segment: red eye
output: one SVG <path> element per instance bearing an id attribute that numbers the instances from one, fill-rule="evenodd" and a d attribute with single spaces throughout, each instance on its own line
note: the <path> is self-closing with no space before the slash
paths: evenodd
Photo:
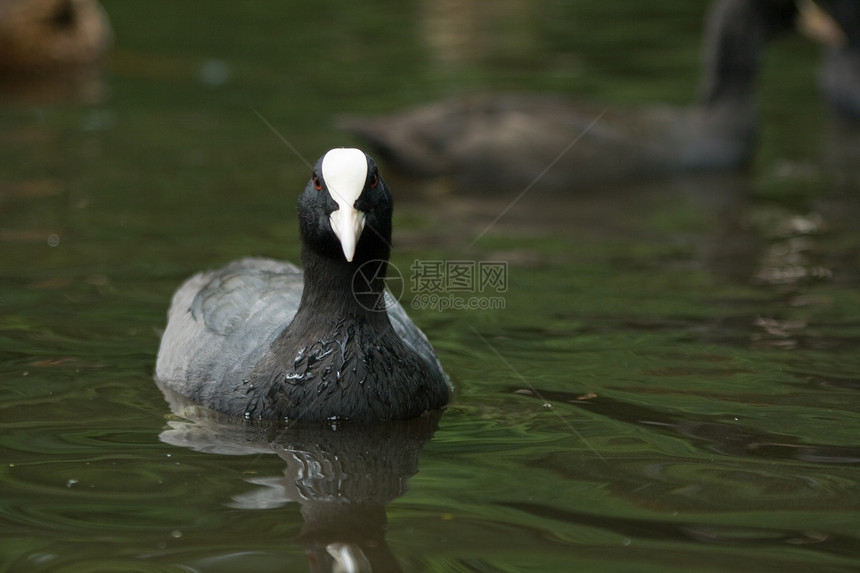
<path id="1" fill-rule="evenodd" d="M 372 188 L 376 188 L 379 182 L 378 174 L 374 173 L 373 173 L 371 178 L 370 185 Z"/>
<path id="2" fill-rule="evenodd" d="M 321 190 L 322 188 L 322 184 L 318 177 L 314 175 L 313 180 L 313 184 L 315 189 L 317 190 Z"/>

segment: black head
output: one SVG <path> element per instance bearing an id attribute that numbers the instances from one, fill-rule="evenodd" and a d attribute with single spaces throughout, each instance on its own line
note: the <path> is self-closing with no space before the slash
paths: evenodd
<path id="1" fill-rule="evenodd" d="M 372 158 L 359 149 L 336 148 L 326 153 L 316 163 L 313 174 L 298 202 L 299 226 L 304 249 L 309 249 L 317 255 L 350 263 L 376 259 L 387 260 L 390 254 L 392 205 L 391 195 Z"/>

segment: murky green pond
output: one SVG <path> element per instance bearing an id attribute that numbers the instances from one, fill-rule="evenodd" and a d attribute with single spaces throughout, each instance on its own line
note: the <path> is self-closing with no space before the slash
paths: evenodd
<path id="1" fill-rule="evenodd" d="M 151 377 L 171 292 L 191 273 L 251 254 L 298 260 L 294 203 L 310 172 L 299 155 L 312 161 L 330 147 L 356 143 L 331 127 L 338 112 L 381 112 L 473 90 L 557 91 L 612 106 L 689 102 L 696 92 L 703 2 L 504 2 L 458 6 L 445 2 L 189 2 L 104 0 L 117 34 L 99 98 L 84 102 L 9 94 L 0 115 L 0 571 L 50 572 L 141 571 L 318 571 L 353 558 L 374 562 L 374 571 L 846 571 L 860 569 L 860 239 L 860 134 L 832 120 L 814 85 L 819 53 L 809 41 L 791 34 L 770 46 L 761 82 L 762 142 L 751 171 L 731 176 L 665 181 L 561 192 L 535 186 L 512 205 L 517 193 L 488 194 L 389 177 L 396 201 L 394 265 L 403 276 L 404 302 L 434 344 L 459 393 L 439 421 L 318 434 L 235 427 L 201 419 L 166 399 Z M 456 268 L 504 271 L 429 297 L 422 275 Z"/>

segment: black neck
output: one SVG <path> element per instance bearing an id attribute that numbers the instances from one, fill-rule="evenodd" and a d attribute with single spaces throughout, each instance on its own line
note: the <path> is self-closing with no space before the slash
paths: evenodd
<path id="1" fill-rule="evenodd" d="M 796 10 L 793 0 L 721 0 L 715 4 L 708 17 L 704 50 L 705 56 L 702 85 L 702 103 L 707 106 L 726 105 L 739 105 L 750 106 L 754 105 L 755 84 L 766 41 L 771 36 L 790 26 Z"/>
<path id="2" fill-rule="evenodd" d="M 312 308 L 316 317 L 327 316 L 342 317 L 352 315 L 363 317 L 370 315 L 385 314 L 382 296 L 385 289 L 385 276 L 388 266 L 388 261 L 384 259 L 358 259 L 348 262 L 342 256 L 340 259 L 323 256 L 306 247 L 302 251 L 302 261 L 305 271 L 305 284 L 298 312 Z"/>
<path id="3" fill-rule="evenodd" d="M 385 278 L 387 270 L 388 249 L 374 250 L 378 258 L 371 256 L 358 257 L 348 263 L 342 255 L 328 256 L 319 253 L 304 245 L 301 253 L 305 276 L 301 302 L 290 328 L 315 325 L 318 329 L 322 323 L 333 324 L 348 319 L 384 324 L 389 323 L 384 303 Z"/>

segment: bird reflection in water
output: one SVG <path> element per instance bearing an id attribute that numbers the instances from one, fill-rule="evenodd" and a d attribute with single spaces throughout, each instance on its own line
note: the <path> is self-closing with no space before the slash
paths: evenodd
<path id="1" fill-rule="evenodd" d="M 287 462 L 282 477 L 250 478 L 246 480 L 258 488 L 234 497 L 228 506 L 243 509 L 273 509 L 294 502 L 300 504 L 304 523 L 299 539 L 304 548 L 310 572 L 394 572 L 402 570 L 386 541 L 386 505 L 406 493 L 408 481 L 418 470 L 418 454 L 436 431 L 441 412 L 408 421 L 358 425 L 303 424 L 288 426 L 234 424 L 162 386 L 162 391 L 176 417 L 168 422 L 169 427 L 158 436 L 164 443 L 200 452 L 224 455 L 246 455 L 275 454 Z"/>

